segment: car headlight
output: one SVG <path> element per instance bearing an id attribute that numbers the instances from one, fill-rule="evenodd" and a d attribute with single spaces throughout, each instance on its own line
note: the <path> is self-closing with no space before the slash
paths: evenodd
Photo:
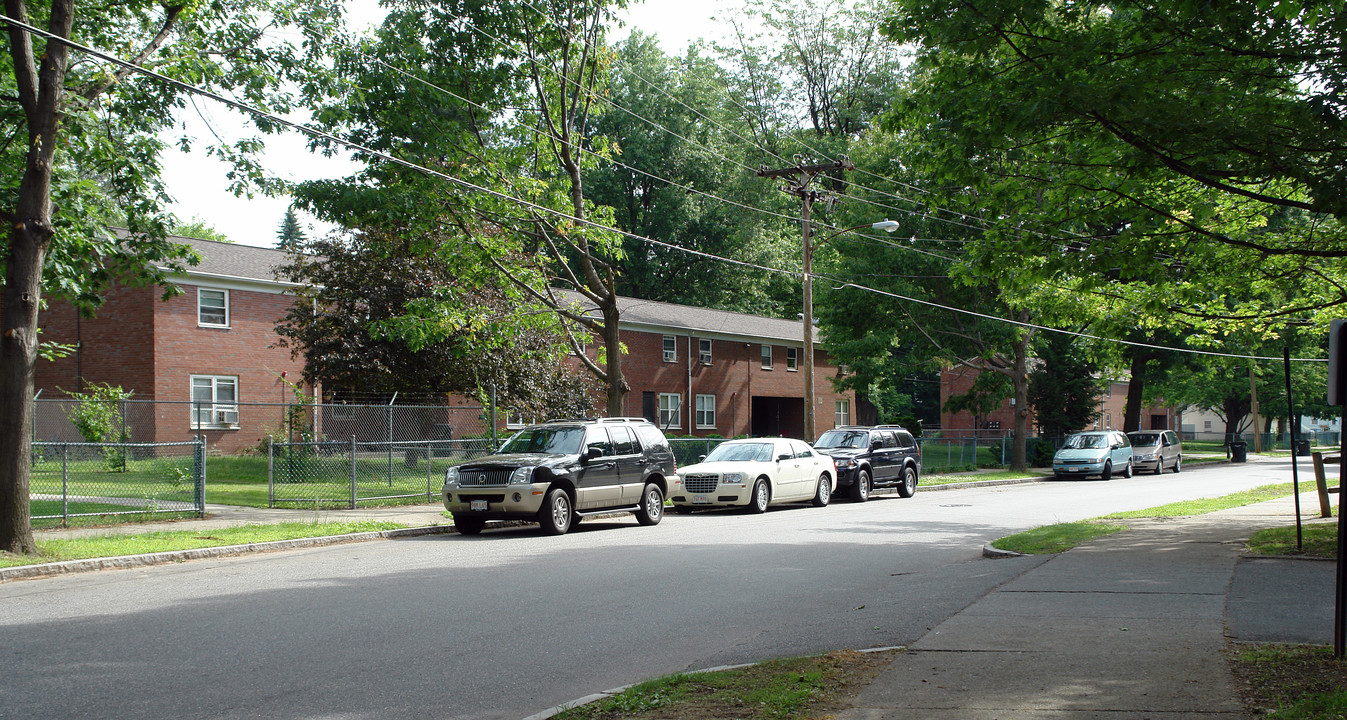
<path id="1" fill-rule="evenodd" d="M 745 482 L 745 474 L 741 472 L 732 472 L 730 473 L 724 473 L 721 478 L 721 482 L 727 484 L 740 484 Z"/>
<path id="2" fill-rule="evenodd" d="M 509 484 L 513 485 L 520 484 L 528 484 L 532 482 L 532 478 L 534 467 L 522 467 L 513 471 L 510 477 Z"/>
<path id="3" fill-rule="evenodd" d="M 458 466 L 453 466 L 446 470 L 444 483 L 446 486 L 453 485 L 457 485 L 459 481 L 459 470 Z"/>
<path id="4" fill-rule="evenodd" d="M 846 458 L 839 458 L 841 459 L 836 459 L 835 463 L 838 468 L 850 467 L 856 464 L 854 459 Z"/>

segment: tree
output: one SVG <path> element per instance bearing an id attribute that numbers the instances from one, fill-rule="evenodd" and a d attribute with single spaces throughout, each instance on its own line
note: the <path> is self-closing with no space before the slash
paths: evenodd
<path id="1" fill-rule="evenodd" d="M 1179 313 L 1201 331 L 1217 337 L 1235 325 L 1276 325 L 1311 313 L 1320 319 L 1347 300 L 1341 258 L 1347 254 L 1344 162 L 1347 158 L 1343 95 L 1347 66 L 1340 44 L 1347 23 L 1336 2 L 1268 3 L 1246 0 L 1214 4 L 1197 1 L 1100 3 L 901 0 L 884 29 L 896 41 L 918 44 L 914 90 L 901 96 L 892 124 L 924 147 L 921 164 L 942 181 L 931 202 L 963 210 L 983 207 L 992 226 L 988 241 L 969 248 L 980 271 L 1007 260 L 1032 282 L 1079 279 L 1087 290 L 1114 293 L 1148 316 Z M 1225 297 L 1255 288 L 1246 303 L 1230 307 Z M 1294 286 L 1303 290 L 1295 304 L 1274 290 Z"/>
<path id="2" fill-rule="evenodd" d="M 284 279 L 301 284 L 296 301 L 276 328 L 283 344 L 305 358 L 304 379 L 308 384 L 321 383 L 327 392 L 451 394 L 484 395 L 487 388 L 496 387 L 500 404 L 526 415 L 586 414 L 592 408 L 594 391 L 563 362 L 561 331 L 551 313 L 522 297 L 513 287 L 497 285 L 475 259 L 429 251 L 441 240 L 433 235 L 413 237 L 370 228 L 306 243 L 279 271 Z M 434 334 L 426 330 L 416 311 L 431 305 L 438 321 Z"/>
<path id="3" fill-rule="evenodd" d="M 295 209 L 293 205 L 287 209 L 277 233 L 278 242 L 276 248 L 290 252 L 296 252 L 307 238 L 300 226 Z"/>
<path id="4" fill-rule="evenodd" d="M 131 70 L 82 54 L 73 58 L 64 40 L 71 39 L 96 47 L 117 48 L 133 63 L 153 63 L 160 72 L 233 90 L 245 100 L 271 101 L 271 108 L 286 111 L 285 96 L 273 92 L 283 81 L 301 81 L 310 68 L 299 56 L 323 52 L 321 38 L 338 20 L 341 8 L 314 0 L 233 0 L 167 5 L 149 0 L 81 3 L 59 0 L 31 9 L 25 0 L 5 0 L 5 15 L 21 23 L 42 25 L 55 40 L 11 21 L 8 25 L 9 52 L 0 83 L 5 98 L 0 119 L 10 140 L 0 147 L 4 181 L 0 181 L 0 212 L 7 223 L 3 314 L 0 318 L 0 551 L 36 553 L 28 512 L 33 367 L 38 355 L 38 312 L 45 296 L 66 298 L 88 313 L 101 304 L 100 293 L 112 282 L 165 283 L 167 275 L 193 258 L 190 249 L 164 240 L 170 220 L 161 207 L 168 196 L 158 180 L 159 131 L 170 126 L 181 89 L 141 78 Z M 246 163 L 251 141 L 233 148 L 216 148 L 217 153 L 243 162 L 240 189 L 256 168 Z M 304 50 L 268 31 L 297 26 L 305 34 Z M 130 234 L 121 238 L 106 228 L 109 218 L 124 216 Z"/>
<path id="5" fill-rule="evenodd" d="M 1062 333 L 1044 333 L 1035 354 L 1040 363 L 1030 373 L 1028 400 L 1032 406 L 1042 435 L 1051 438 L 1059 438 L 1086 428 L 1097 416 L 1100 390 L 1097 374 L 1099 369 L 1091 359 L 1076 337 Z"/>
<path id="6" fill-rule="evenodd" d="M 178 224 L 173 227 L 171 233 L 176 236 L 194 238 L 219 242 L 231 242 L 228 237 L 214 228 L 198 217 L 194 217 L 190 222 L 183 224 Z"/>

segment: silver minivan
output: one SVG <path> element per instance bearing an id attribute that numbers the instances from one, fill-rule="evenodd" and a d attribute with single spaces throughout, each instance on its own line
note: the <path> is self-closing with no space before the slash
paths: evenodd
<path id="1" fill-rule="evenodd" d="M 1159 475 L 1168 467 L 1176 473 L 1181 471 L 1182 453 L 1181 442 L 1177 433 L 1171 430 L 1154 430 L 1150 431 L 1135 431 L 1128 433 L 1133 449 L 1133 466 L 1137 471 L 1150 470 Z"/>

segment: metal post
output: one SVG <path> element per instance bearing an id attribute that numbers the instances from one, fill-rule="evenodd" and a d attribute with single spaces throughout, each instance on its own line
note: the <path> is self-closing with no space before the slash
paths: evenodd
<path id="1" fill-rule="evenodd" d="M 275 507 L 274 472 L 274 453 L 275 447 L 274 436 L 268 434 L 268 508 Z"/>
<path id="2" fill-rule="evenodd" d="M 352 435 L 350 441 L 350 509 L 356 509 L 357 503 L 357 478 L 356 455 L 357 447 L 356 436 Z"/>
<path id="3" fill-rule="evenodd" d="M 497 428 L 497 419 L 496 415 L 497 407 L 497 389 L 494 383 L 491 385 L 489 414 L 490 426 L 489 434 L 491 439 L 491 448 L 493 452 L 498 447 Z"/>
<path id="4" fill-rule="evenodd" d="M 427 502 L 431 502 L 434 498 L 433 489 L 433 483 L 432 460 L 433 455 L 434 441 L 426 440 L 427 482 Z"/>
<path id="5" fill-rule="evenodd" d="M 1301 512 L 1298 476 L 1298 469 L 1294 404 L 1292 394 L 1291 371 L 1289 345 L 1284 350 L 1284 369 L 1287 395 L 1288 421 L 1290 428 L 1294 500 L 1295 504 L 1296 522 L 1297 550 L 1303 552 L 1303 527 Z"/>
<path id="6" fill-rule="evenodd" d="M 194 492 L 194 501 L 199 518 L 205 516 L 205 504 L 204 500 L 206 473 L 206 455 L 204 442 L 198 442 L 194 447 L 194 462 L 196 482 Z"/>
<path id="7" fill-rule="evenodd" d="M 388 486 L 392 488 L 393 482 L 392 452 L 393 448 L 392 416 L 393 404 L 396 400 L 397 392 L 395 391 L 386 409 L 387 438 L 387 470 Z"/>
<path id="8" fill-rule="evenodd" d="M 68 502 L 68 444 L 63 442 L 62 447 L 62 527 L 68 526 L 68 519 L 69 513 Z"/>

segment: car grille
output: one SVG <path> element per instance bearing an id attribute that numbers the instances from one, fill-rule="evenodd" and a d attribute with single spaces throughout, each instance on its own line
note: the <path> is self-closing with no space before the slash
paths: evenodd
<path id="1" fill-rule="evenodd" d="M 719 483 L 719 476 L 714 474 L 695 474 L 684 476 L 684 486 L 688 493 L 708 493 L 714 491 Z"/>
<path id="2" fill-rule="evenodd" d="M 1064 460 L 1059 463 L 1065 465 L 1088 465 L 1093 463 L 1100 462 L 1097 460 Z"/>
<path id="3" fill-rule="evenodd" d="M 460 470 L 459 477 L 459 487 L 478 487 L 501 486 L 507 485 L 514 469 L 475 469 L 473 470 Z"/>

